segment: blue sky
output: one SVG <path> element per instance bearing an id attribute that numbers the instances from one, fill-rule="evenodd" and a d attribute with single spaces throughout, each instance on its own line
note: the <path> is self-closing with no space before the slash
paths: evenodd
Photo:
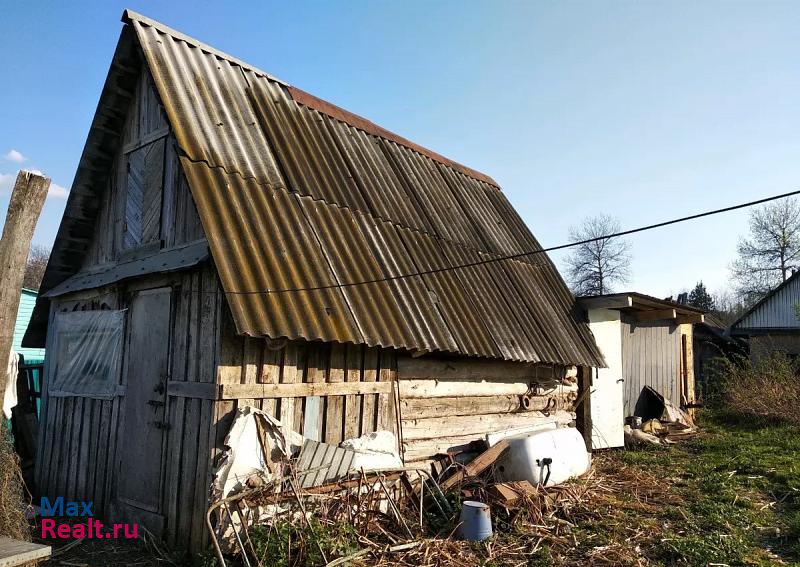
<path id="1" fill-rule="evenodd" d="M 342 2 L 85 2 L 4 2 L 0 19 L 1 76 L 0 85 L 0 207 L 4 212 L 17 168 L 41 169 L 57 184 L 44 209 L 34 242 L 51 245 L 121 27 L 120 16 L 126 6 L 163 22 L 447 156 L 494 176 L 544 246 L 564 243 L 570 226 L 591 215 L 608 212 L 628 228 L 800 188 L 800 4 L 789 2 L 466 2 L 462 1 Z M 704 280 L 711 291 L 725 287 L 738 236 L 746 231 L 747 213 L 737 212 L 632 237 L 631 289 L 664 297 Z"/>

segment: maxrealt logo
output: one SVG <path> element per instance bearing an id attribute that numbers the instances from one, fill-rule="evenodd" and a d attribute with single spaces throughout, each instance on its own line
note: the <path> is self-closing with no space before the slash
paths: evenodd
<path id="1" fill-rule="evenodd" d="M 84 538 L 91 539 L 131 539 L 138 538 L 138 524 L 112 524 L 108 526 L 93 518 L 93 501 L 78 501 L 66 500 L 60 496 L 51 501 L 46 497 L 42 497 L 40 503 L 40 513 L 42 517 L 41 528 L 41 538 L 76 539 Z M 55 517 L 66 518 L 66 520 L 56 521 Z M 77 518 L 83 518 L 86 522 L 76 521 Z"/>

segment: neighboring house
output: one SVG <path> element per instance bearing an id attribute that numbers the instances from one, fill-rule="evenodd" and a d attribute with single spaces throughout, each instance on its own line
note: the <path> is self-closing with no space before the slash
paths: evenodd
<path id="1" fill-rule="evenodd" d="M 796 272 L 757 303 L 731 325 L 730 332 L 732 336 L 748 339 L 751 359 L 755 361 L 776 351 L 783 352 L 793 358 L 800 356 L 800 319 L 798 315 L 797 307 L 800 302 L 800 272 Z"/>
<path id="2" fill-rule="evenodd" d="M 430 151 L 150 19 L 128 12 L 55 242 L 26 341 L 49 351 L 37 471 L 38 488 L 42 494 L 92 500 L 98 513 L 118 520 L 137 521 L 172 544 L 198 550 L 206 540 L 205 518 L 210 483 L 236 408 L 258 406 L 310 439 L 333 443 L 381 429 L 395 432 L 405 463 L 423 462 L 442 452 L 461 449 L 489 433 L 553 422 L 565 425 L 575 417 L 587 441 L 591 424 L 587 401 L 590 368 L 605 365 L 587 325 L 573 318 L 574 300 L 549 258 L 540 246 L 493 179 Z M 577 386 L 569 379 L 578 366 Z"/>
<path id="3" fill-rule="evenodd" d="M 580 305 L 586 310 L 590 328 L 607 364 L 607 368 L 598 368 L 592 382 L 593 448 L 618 447 L 624 445 L 623 430 L 624 418 L 634 415 L 641 390 L 645 386 L 650 386 L 679 407 L 695 402 L 693 351 L 693 325 L 704 321 L 704 311 L 693 307 L 633 292 L 579 298 Z"/>
<path id="4" fill-rule="evenodd" d="M 32 316 L 37 296 L 37 291 L 23 288 L 21 294 L 14 332 L 12 346 L 12 350 L 17 353 L 23 355 L 25 363 L 32 364 L 43 362 L 45 354 L 45 349 L 41 348 L 28 348 L 22 347 L 22 340 L 30 320 Z"/>

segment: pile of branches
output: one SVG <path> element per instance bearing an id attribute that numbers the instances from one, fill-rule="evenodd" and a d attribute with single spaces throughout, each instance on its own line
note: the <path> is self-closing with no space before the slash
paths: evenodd
<path id="1" fill-rule="evenodd" d="M 392 496 L 388 504 L 385 490 L 371 478 L 363 477 L 357 486 L 341 490 L 322 487 L 297 492 L 264 488 L 242 499 L 243 508 L 251 510 L 273 507 L 267 522 L 252 516 L 240 532 L 252 566 L 271 565 L 290 567 L 305 565 L 362 565 L 414 567 L 459 567 L 476 564 L 528 565 L 539 560 L 554 565 L 647 565 L 646 550 L 653 548 L 663 534 L 663 527 L 645 522 L 631 522 L 629 517 L 656 518 L 665 505 L 680 510 L 682 502 L 664 479 L 647 470 L 602 455 L 595 458 L 591 469 L 580 478 L 555 486 L 537 486 L 509 504 L 493 497 L 493 474 L 491 470 L 460 485 L 445 496 L 450 506 L 441 506 L 427 491 L 421 511 L 418 505 L 418 479 L 410 483 L 391 476 L 381 478 Z M 461 499 L 469 498 L 491 503 L 494 537 L 479 543 L 463 541 L 456 536 Z"/>
<path id="2" fill-rule="evenodd" d="M 495 537 L 479 544 L 472 543 L 445 536 L 421 539 L 416 546 L 400 552 L 373 551 L 361 564 L 366 565 L 416 567 L 458 567 L 475 564 L 529 565 L 537 560 L 554 565 L 645 565 L 649 562 L 642 551 L 652 547 L 661 535 L 657 525 L 645 529 L 630 522 L 625 513 L 650 516 L 664 506 L 680 506 L 680 499 L 663 479 L 641 468 L 623 465 L 604 456 L 598 456 L 588 474 L 558 486 L 545 487 L 539 486 L 507 507 L 493 503 L 492 510 Z M 481 497 L 481 488 L 477 488 L 475 494 Z"/>

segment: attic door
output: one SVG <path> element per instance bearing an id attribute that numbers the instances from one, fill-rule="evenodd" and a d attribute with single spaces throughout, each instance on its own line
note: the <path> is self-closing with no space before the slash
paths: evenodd
<path id="1" fill-rule="evenodd" d="M 160 239 L 160 234 L 165 142 L 165 138 L 160 139 L 130 152 L 127 158 L 126 194 L 123 231 L 123 245 L 126 250 L 155 242 Z"/>

